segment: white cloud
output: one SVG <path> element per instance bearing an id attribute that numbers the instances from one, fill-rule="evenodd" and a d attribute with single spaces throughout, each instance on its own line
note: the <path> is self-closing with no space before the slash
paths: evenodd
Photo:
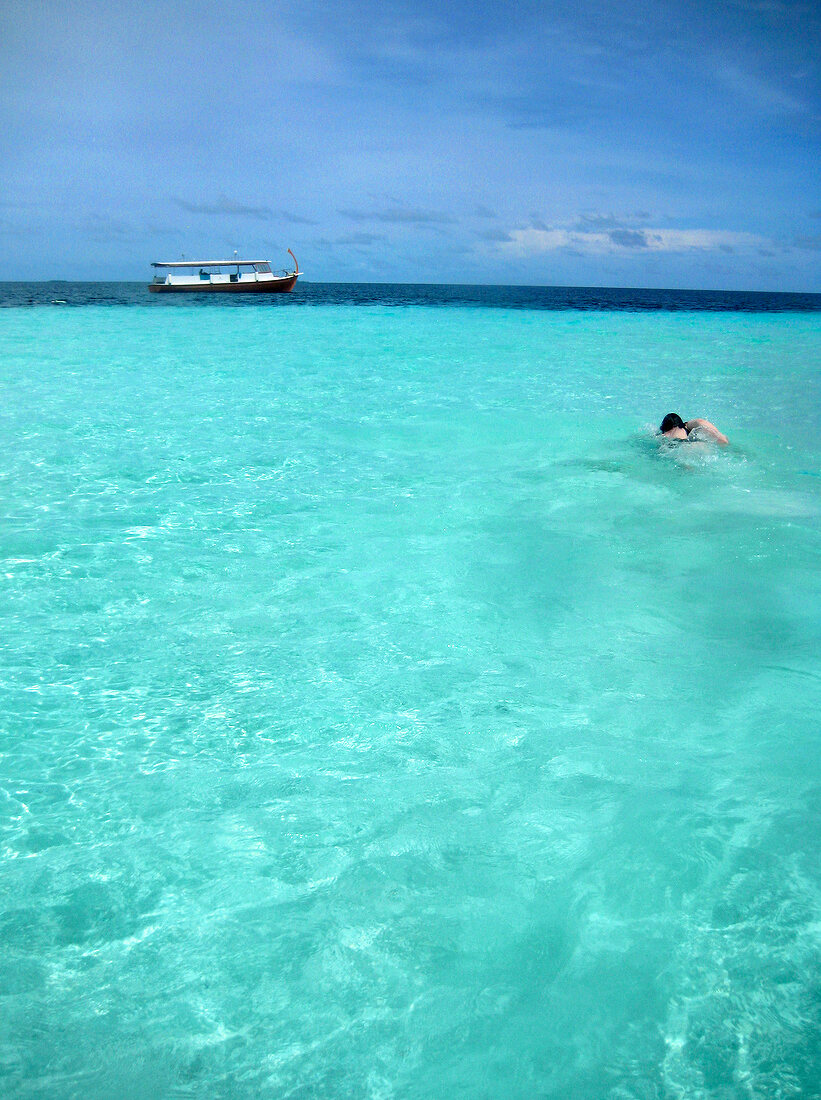
<path id="1" fill-rule="evenodd" d="M 707 229 L 663 229 L 649 228 L 628 231 L 614 230 L 607 232 L 587 232 L 561 228 L 544 229 L 526 228 L 510 231 L 509 239 L 498 246 L 504 251 L 519 256 L 534 255 L 562 250 L 594 254 L 625 254 L 638 252 L 674 253 L 725 251 L 740 252 L 771 246 L 772 242 L 755 234 Z"/>
<path id="2" fill-rule="evenodd" d="M 731 92 L 743 98 L 764 111 L 774 113 L 782 112 L 803 114 L 808 112 L 808 106 L 799 99 L 771 83 L 734 65 L 725 65 L 718 72 L 718 77 Z"/>

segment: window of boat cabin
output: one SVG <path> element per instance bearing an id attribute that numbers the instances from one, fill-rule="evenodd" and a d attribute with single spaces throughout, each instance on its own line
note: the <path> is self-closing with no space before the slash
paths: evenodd
<path id="1" fill-rule="evenodd" d="M 258 263 L 254 264 L 254 268 L 255 272 L 260 273 L 271 273 L 271 268 L 269 263 Z"/>

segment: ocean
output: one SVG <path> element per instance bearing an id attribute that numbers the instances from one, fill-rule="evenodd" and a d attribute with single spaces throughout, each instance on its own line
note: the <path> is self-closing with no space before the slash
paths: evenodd
<path id="1" fill-rule="evenodd" d="M 821 296 L 581 289 L 305 285 L 273 299 L 162 299 L 137 284 L 0 284 L 2 660 L 0 664 L 0 1092 L 5 1098 L 310 1097 L 628 1100 L 821 1096 L 821 756 Z M 667 412 L 713 420 L 731 445 L 660 446 L 653 431 Z"/>

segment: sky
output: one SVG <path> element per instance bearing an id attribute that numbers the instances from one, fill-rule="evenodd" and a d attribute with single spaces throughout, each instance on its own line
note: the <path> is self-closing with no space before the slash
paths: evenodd
<path id="1" fill-rule="evenodd" d="M 515 0 L 241 0 L 128 0 L 1 0 L 0 5 L 0 279 L 149 279 L 150 261 L 239 255 L 286 267 L 292 248 L 308 281 L 425 282 L 821 291 L 821 88 L 821 5 L 815 0 Z"/>

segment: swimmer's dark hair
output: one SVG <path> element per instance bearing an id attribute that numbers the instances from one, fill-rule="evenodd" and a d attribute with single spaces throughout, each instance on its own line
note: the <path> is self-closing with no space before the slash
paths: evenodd
<path id="1" fill-rule="evenodd" d="M 680 428 L 686 431 L 686 427 L 680 416 L 675 413 L 669 413 L 664 418 L 660 427 L 660 432 L 665 433 L 676 428 Z"/>

